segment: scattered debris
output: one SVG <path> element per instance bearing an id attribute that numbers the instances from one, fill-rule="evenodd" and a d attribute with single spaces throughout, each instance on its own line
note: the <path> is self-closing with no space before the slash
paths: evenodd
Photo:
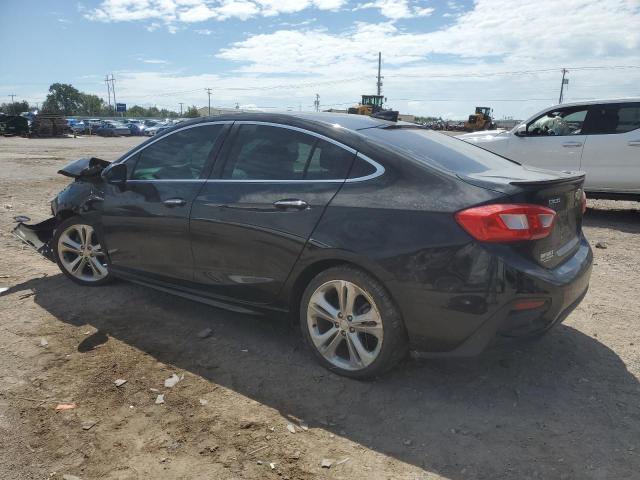
<path id="1" fill-rule="evenodd" d="M 159 392 L 159 389 L 155 388 L 150 388 L 150 391 L 155 392 Z"/>
<path id="2" fill-rule="evenodd" d="M 295 434 L 296 432 L 295 426 L 293 424 L 289 423 L 287 425 L 287 429 L 290 433 Z"/>
<path id="3" fill-rule="evenodd" d="M 199 399 L 199 403 L 203 406 L 207 405 L 208 403 L 209 402 L 205 399 Z"/>
<path id="4" fill-rule="evenodd" d="M 299 423 L 300 428 L 304 431 L 308 431 L 309 429 L 307 422 L 301 421 Z"/>
<path id="5" fill-rule="evenodd" d="M 263 461 L 259 460 L 255 463 L 257 463 L 257 465 L 262 465 L 263 463 Z"/>
<path id="6" fill-rule="evenodd" d="M 18 216 L 14 216 L 13 218 L 15 222 L 21 222 L 23 223 L 28 222 L 32 219 L 30 217 L 23 215 L 16 215 Z"/>
<path id="7" fill-rule="evenodd" d="M 604 242 L 597 242 L 595 246 L 596 248 L 603 249 L 607 249 L 608 247 L 608 245 Z"/>
<path id="8" fill-rule="evenodd" d="M 249 350 L 247 349 L 242 349 L 241 351 L 244 353 L 248 353 Z"/>
<path id="9" fill-rule="evenodd" d="M 49 344 L 47 340 L 45 338 L 41 338 L 40 342 L 40 346 L 43 348 L 48 348 Z"/>
<path id="10" fill-rule="evenodd" d="M 174 373 L 171 377 L 167 378 L 164 383 L 165 388 L 170 388 L 174 387 L 177 383 L 183 379 L 184 379 L 184 375 L 183 373 L 180 377 Z"/>
<path id="11" fill-rule="evenodd" d="M 119 387 L 127 383 L 127 380 L 125 379 L 116 379 L 114 382 L 115 386 L 118 387 Z"/>
<path id="12" fill-rule="evenodd" d="M 197 337 L 201 339 L 204 339 L 210 336 L 212 333 L 213 332 L 211 328 L 205 328 L 197 334 Z"/>
<path id="13" fill-rule="evenodd" d="M 269 445 L 266 445 L 262 446 L 249 452 L 248 451 L 248 455 L 252 455 L 269 447 Z"/>
<path id="14" fill-rule="evenodd" d="M 271 468 L 273 471 L 276 467 L 275 463 L 271 462 L 272 463 L 269 463 L 270 468 Z"/>
<path id="15" fill-rule="evenodd" d="M 96 425 L 97 422 L 92 420 L 91 420 L 84 422 L 82 425 L 83 430 L 87 431 L 91 429 L 92 427 Z"/>
<path id="16" fill-rule="evenodd" d="M 9 290 L 9 287 L 0 287 L 0 293 L 2 293 Z"/>
<path id="17" fill-rule="evenodd" d="M 411 446 L 413 442 L 411 441 L 413 440 L 407 439 L 405 440 L 404 440 L 403 444 L 406 446 Z"/>
<path id="18" fill-rule="evenodd" d="M 68 474 L 64 474 L 62 477 L 63 480 L 83 480 L 79 477 L 74 475 Z"/>
<path id="19" fill-rule="evenodd" d="M 164 404 L 165 402 L 164 398 L 164 394 L 159 394 L 156 399 L 155 402 L 155 404 Z"/>
<path id="20" fill-rule="evenodd" d="M 58 404 L 55 409 L 57 411 L 69 410 L 74 409 L 77 407 L 77 404 L 73 403 L 68 403 L 70 404 L 61 403 L 63 404 Z"/>
<path id="21" fill-rule="evenodd" d="M 290 454 L 288 458 L 290 459 L 297 460 L 301 457 L 301 453 L 300 451 L 296 451 L 291 454 Z"/>
<path id="22" fill-rule="evenodd" d="M 334 466 L 338 466 L 347 462 L 350 460 L 350 457 L 347 457 L 335 463 Z"/>
<path id="23" fill-rule="evenodd" d="M 325 458 L 326 459 L 322 459 L 321 464 L 321 468 L 325 468 L 329 469 L 333 465 L 334 461 L 333 459 L 329 459 Z"/>

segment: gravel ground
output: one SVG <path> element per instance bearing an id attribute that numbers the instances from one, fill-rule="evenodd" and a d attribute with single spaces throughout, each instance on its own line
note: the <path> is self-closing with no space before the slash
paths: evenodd
<path id="1" fill-rule="evenodd" d="M 0 138 L 0 285 L 9 289 L 0 295 L 0 359 L 4 372 L 0 379 L 0 479 L 61 479 L 65 474 L 87 479 L 205 478 L 210 479 L 552 479 L 640 479 L 640 344 L 638 284 L 640 280 L 640 213 L 635 202 L 590 201 L 584 227 L 591 243 L 606 242 L 607 249 L 594 249 L 595 263 L 590 292 L 576 311 L 557 329 L 537 342 L 489 352 L 470 360 L 408 361 L 376 382 L 356 382 L 332 375 L 317 365 L 297 334 L 283 319 L 235 314 L 124 282 L 101 288 L 78 287 L 61 275 L 56 267 L 10 236 L 13 215 L 26 214 L 38 221 L 47 217 L 49 200 L 69 181 L 55 172 L 71 160 L 90 155 L 112 160 L 142 140 L 135 138 L 86 138 L 42 139 Z M 174 387 L 166 388 L 163 381 L 175 373 L 181 379 Z M 57 404 L 76 404 L 72 410 L 56 411 Z M 197 334 L 207 327 L 213 332 L 202 340 Z M 332 459 L 331 468 L 321 468 L 322 459 Z M 164 404 L 156 404 L 157 395 L 164 394 Z"/>

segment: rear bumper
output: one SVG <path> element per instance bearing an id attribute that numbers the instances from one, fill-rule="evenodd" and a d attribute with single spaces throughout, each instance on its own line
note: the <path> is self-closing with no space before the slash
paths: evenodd
<path id="1" fill-rule="evenodd" d="M 498 261 L 507 273 L 503 279 L 507 283 L 492 308 L 488 307 L 483 320 L 473 332 L 460 338 L 448 349 L 432 349 L 429 342 L 418 343 L 412 338 L 412 348 L 418 357 L 453 357 L 472 356 L 480 353 L 492 344 L 507 342 L 511 339 L 537 336 L 563 322 L 566 318 L 580 303 L 587 292 L 591 274 L 593 255 L 588 243 L 583 236 L 578 249 L 572 257 L 556 268 L 549 270 L 520 262 L 511 258 L 500 258 Z M 529 310 L 514 310 L 515 304 L 523 300 L 545 300 L 544 306 Z"/>

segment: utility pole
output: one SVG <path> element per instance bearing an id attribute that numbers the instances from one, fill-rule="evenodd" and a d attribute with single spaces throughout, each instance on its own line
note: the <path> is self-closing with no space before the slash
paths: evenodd
<path id="1" fill-rule="evenodd" d="M 319 112 L 320 104 L 320 97 L 318 93 L 316 93 L 316 97 L 314 103 L 316 113 L 317 112 Z"/>
<path id="2" fill-rule="evenodd" d="M 211 88 L 207 88 L 205 89 L 208 95 L 208 116 L 211 116 L 211 104 L 210 100 L 211 96 Z"/>
<path id="3" fill-rule="evenodd" d="M 113 74 L 111 74 L 111 87 L 113 95 L 114 111 L 114 116 L 117 116 L 117 111 L 116 113 L 117 105 L 115 89 L 115 78 Z"/>
<path id="4" fill-rule="evenodd" d="M 237 102 L 236 101 L 235 109 L 238 110 L 240 109 L 239 103 Z"/>
<path id="5" fill-rule="evenodd" d="M 15 114 L 15 106 L 14 97 L 17 95 L 13 94 L 10 94 L 7 96 L 11 97 L 11 109 L 13 114 Z"/>
<path id="6" fill-rule="evenodd" d="M 107 74 L 105 77 L 105 82 L 107 87 L 108 93 L 108 98 L 109 112 L 111 109 L 111 90 L 109 82 L 109 78 Z"/>
<path id="7" fill-rule="evenodd" d="M 568 71 L 567 69 L 563 68 L 562 71 L 562 78 L 560 94 L 558 103 L 562 105 L 563 100 L 564 86 L 569 84 L 569 79 L 565 79 L 565 76 Z"/>
<path id="8" fill-rule="evenodd" d="M 381 95 L 382 88 L 382 84 L 381 67 L 381 52 L 379 52 L 378 59 L 378 65 L 377 86 L 377 95 Z"/>
<path id="9" fill-rule="evenodd" d="M 180 108 L 180 117 L 182 117 L 183 107 L 183 102 L 179 102 Z"/>

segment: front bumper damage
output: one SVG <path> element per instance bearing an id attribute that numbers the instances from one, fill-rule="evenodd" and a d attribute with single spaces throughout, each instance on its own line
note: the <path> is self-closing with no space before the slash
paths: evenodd
<path id="1" fill-rule="evenodd" d="M 19 222 L 12 232 L 17 238 L 33 248 L 39 253 L 51 261 L 55 262 L 52 243 L 53 235 L 57 222 L 56 217 L 52 217 L 38 224 L 29 225 L 23 222 Z"/>

